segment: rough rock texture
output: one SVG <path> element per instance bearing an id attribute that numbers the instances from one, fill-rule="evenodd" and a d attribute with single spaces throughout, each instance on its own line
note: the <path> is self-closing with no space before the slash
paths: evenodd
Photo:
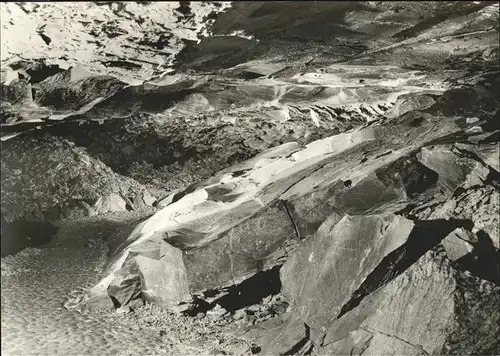
<path id="1" fill-rule="evenodd" d="M 2 248 L 2 302 L 3 354 L 100 354 L 345 355 L 499 354 L 500 215 L 500 105 L 498 3 L 486 2 L 175 2 L 1 3 L 1 36 Z"/>
<path id="2" fill-rule="evenodd" d="M 350 297 L 381 262 L 385 257 L 403 245 L 407 241 L 414 224 L 409 220 L 396 216 L 379 216 L 373 215 L 365 217 L 345 217 L 340 220 L 333 218 L 321 225 L 316 234 L 308 240 L 307 244 L 303 247 L 286 262 L 282 269 L 283 292 L 290 301 L 295 310 L 295 316 L 303 320 L 310 328 L 320 329 L 340 314 L 342 308 L 348 301 Z M 321 304 L 316 303 L 319 298 Z"/>
<path id="3" fill-rule="evenodd" d="M 69 217 L 77 215 L 86 216 L 110 212 L 127 210 L 126 205 L 140 197 L 147 197 L 152 196 L 145 187 L 132 179 L 117 174 L 99 160 L 92 157 L 83 149 L 74 145 L 75 143 L 42 133 L 27 140 L 22 140 L 15 138 L 6 142 L 2 146 L 1 162 L 2 174 L 2 217 L 8 221 L 26 218 L 37 221 L 57 221 L 64 217 Z M 130 211 L 135 207 L 129 206 Z"/>
<path id="4" fill-rule="evenodd" d="M 500 314 L 497 307 L 499 302 L 499 291 L 498 286 L 466 273 L 456 271 L 440 248 L 427 253 L 403 274 L 365 299 L 358 307 L 335 322 L 328 331 L 322 343 L 324 346 L 318 350 L 318 354 L 348 354 L 353 348 L 357 354 L 387 351 L 391 353 L 401 352 L 408 355 L 416 353 L 421 355 L 436 354 L 497 354 L 499 349 L 498 336 L 500 332 L 499 323 Z M 388 343 L 382 343 L 380 339 L 389 338 Z M 415 324 L 414 320 L 426 320 Z"/>
<path id="5" fill-rule="evenodd" d="M 490 171 L 489 169 L 476 160 L 465 157 L 460 157 L 458 153 L 454 153 L 452 147 L 442 146 L 426 147 L 420 153 L 420 162 L 434 171 L 439 175 L 438 182 L 447 193 L 452 195 L 458 187 L 467 188 L 471 186 L 478 185 L 485 181 Z"/>
<path id="6" fill-rule="evenodd" d="M 103 283 L 103 289 L 113 278 L 113 273 L 122 267 L 133 246 L 145 243 L 159 232 L 166 233 L 164 240 L 184 250 L 197 251 L 208 257 L 193 257 L 198 265 L 205 266 L 201 261 L 214 261 L 214 252 L 231 250 L 251 256 L 259 262 L 262 267 L 269 268 L 263 258 L 287 246 L 291 235 L 296 242 L 300 233 L 285 201 L 285 212 L 281 206 L 275 212 L 263 208 L 281 200 L 301 197 L 323 187 L 338 186 L 338 182 L 351 181 L 349 187 L 343 184 L 341 190 L 334 190 L 330 199 L 340 199 L 339 209 L 365 211 L 372 211 L 365 201 L 358 203 L 349 196 L 359 196 L 366 182 L 372 179 L 392 182 L 392 178 L 387 177 L 387 169 L 380 171 L 384 166 L 400 168 L 401 153 L 408 152 L 415 148 L 406 146 L 396 137 L 405 127 L 407 135 L 416 137 L 419 144 L 447 133 L 461 131 L 453 122 L 443 122 L 434 117 L 418 128 L 406 128 L 405 124 L 388 128 L 374 126 L 314 142 L 301 149 L 295 144 L 286 144 L 267 151 L 244 164 L 233 166 L 221 172 L 213 178 L 194 186 L 173 199 L 171 203 L 147 220 L 138 225 L 127 241 L 120 246 L 110 260 Z M 221 256 L 222 260 L 213 265 L 215 274 L 196 289 L 213 288 L 209 280 L 218 279 L 217 275 L 229 274 L 235 282 L 254 262 L 235 275 L 233 268 L 240 269 L 234 259 Z M 405 179 L 398 178 L 393 184 L 396 191 L 382 200 L 378 197 L 373 200 L 390 211 L 391 203 L 395 203 L 393 209 L 400 207 L 401 201 L 408 202 L 419 194 L 406 194 Z M 387 148 L 380 144 L 379 137 L 386 137 L 393 134 L 394 140 L 388 144 L 393 148 L 399 147 L 397 153 L 384 154 Z M 249 245 L 234 241 L 233 234 L 249 238 L 245 224 L 254 235 Z M 286 221 L 290 218 L 291 222 L 285 223 L 282 233 L 276 222 L 269 226 L 267 221 Z M 360 155 L 374 157 L 365 164 L 359 165 Z M 227 277 L 222 277 L 218 284 L 227 283 Z M 365 146 L 374 148 L 363 154 Z M 345 160 L 345 157 L 359 157 L 358 159 Z M 279 254 L 272 257 L 278 261 Z M 330 167 L 337 167 L 333 173 Z"/>
<path id="7" fill-rule="evenodd" d="M 420 219 L 464 219 L 471 220 L 474 225 L 473 232 L 483 231 L 498 250 L 500 248 L 499 237 L 500 235 L 499 230 L 500 194 L 497 188 L 490 186 L 482 186 L 480 187 L 472 187 L 466 190 L 447 201 L 437 203 L 431 206 L 424 206 L 416 208 L 414 212 L 410 213 Z"/>

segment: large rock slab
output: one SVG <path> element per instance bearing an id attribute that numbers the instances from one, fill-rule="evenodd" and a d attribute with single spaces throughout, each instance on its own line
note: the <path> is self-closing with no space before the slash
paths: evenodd
<path id="1" fill-rule="evenodd" d="M 121 304 L 125 304 L 140 294 L 145 299 L 160 305 L 171 306 L 190 302 L 195 295 L 204 298 L 203 293 L 212 290 L 211 299 L 221 295 L 223 287 L 240 283 L 258 272 L 271 269 L 278 264 L 282 264 L 292 248 L 298 242 L 295 229 L 283 205 L 274 205 L 263 210 L 247 220 L 224 232 L 209 244 L 196 248 L 173 247 L 167 234 L 157 233 L 150 238 L 131 246 L 122 267 L 108 275 L 108 282 L 97 286 L 94 290 L 95 295 L 106 293 L 117 300 Z"/>
<path id="2" fill-rule="evenodd" d="M 470 232 L 462 228 L 458 228 L 451 233 L 443 239 L 442 244 L 446 252 L 448 258 L 452 261 L 456 261 L 465 256 L 473 251 L 474 247 L 474 243 L 477 238 Z"/>
<path id="3" fill-rule="evenodd" d="M 438 182 L 443 189 L 450 197 L 458 187 L 467 188 L 476 185 L 481 185 L 486 179 L 490 171 L 487 166 L 478 161 L 463 155 L 455 147 L 448 145 L 440 145 L 438 146 L 424 147 L 419 154 L 420 162 L 434 171 L 438 173 L 439 177 Z"/>
<path id="4" fill-rule="evenodd" d="M 266 355 L 289 355 L 291 354 L 300 355 L 312 349 L 312 345 L 309 338 L 309 331 L 308 326 L 301 321 L 294 318 L 290 312 L 279 316 L 239 332 L 234 333 L 240 338 L 259 346 L 259 354 Z"/>
<path id="5" fill-rule="evenodd" d="M 483 161 L 484 163 L 498 172 L 500 172 L 500 147 L 497 142 L 492 143 L 487 145 L 476 146 L 478 145 L 462 144 L 456 144 L 457 147 L 464 150 L 469 151 L 477 155 L 479 159 Z"/>
<path id="6" fill-rule="evenodd" d="M 495 354 L 499 353 L 500 313 L 498 307 L 500 300 L 500 288 L 494 284 L 478 278 L 468 273 L 455 270 L 441 247 L 437 247 L 427 253 L 405 272 L 386 285 L 363 300 L 358 307 L 352 310 L 332 324 L 317 352 L 318 355 L 341 354 L 355 354 L 360 355 L 368 349 L 371 354 Z M 385 339 L 385 343 L 380 342 Z"/>
<path id="7" fill-rule="evenodd" d="M 356 291 L 387 255 L 402 246 L 407 240 L 414 225 L 410 220 L 394 215 L 382 216 L 373 215 L 371 216 L 345 216 L 339 221 L 327 221 L 320 227 L 315 235 L 306 241 L 305 245 L 289 258 L 282 268 L 281 274 L 284 295 L 288 298 L 295 311 L 295 317 L 301 319 L 312 329 L 319 331 L 325 328 L 340 314 L 342 309 Z"/>

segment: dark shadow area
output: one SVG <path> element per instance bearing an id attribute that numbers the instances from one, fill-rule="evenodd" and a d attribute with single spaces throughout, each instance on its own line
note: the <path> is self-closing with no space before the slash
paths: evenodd
<path id="1" fill-rule="evenodd" d="M 452 219 L 448 220 L 440 219 L 442 220 L 436 220 L 416 221 L 413 229 L 410 234 L 406 243 L 386 256 L 352 295 L 350 299 L 343 307 L 337 318 L 339 318 L 357 306 L 367 296 L 396 277 L 403 273 L 423 255 L 428 251 L 435 247 L 438 243 L 450 233 L 457 228 L 462 227 L 469 230 L 473 227 L 472 221 Z"/>
<path id="2" fill-rule="evenodd" d="M 246 80 L 251 80 L 259 78 L 265 76 L 262 74 L 256 73 L 249 71 L 242 71 L 238 76 L 238 78 Z"/>
<path id="3" fill-rule="evenodd" d="M 224 289 L 227 294 L 217 299 L 211 303 L 209 303 L 197 297 L 194 302 L 195 306 L 185 313 L 193 317 L 199 313 L 204 313 L 211 309 L 218 304 L 229 312 L 233 312 L 251 305 L 259 304 L 265 297 L 278 294 L 281 289 L 281 281 L 279 277 L 279 273 L 281 266 L 276 266 L 273 268 L 265 271 L 261 271 L 237 285 Z M 210 295 L 215 294 L 208 290 L 205 294 Z"/>
<path id="4" fill-rule="evenodd" d="M 493 132 L 500 129 L 500 112 L 498 109 L 495 114 L 492 118 L 488 120 L 479 127 L 481 127 L 483 131 L 489 132 Z M 498 132 L 496 137 L 498 138 Z"/>
<path id="5" fill-rule="evenodd" d="M 419 162 L 416 156 L 404 157 L 385 167 L 379 169 L 376 173 L 377 176 L 387 187 L 397 183 L 393 182 L 400 179 L 405 191 L 409 198 L 414 198 L 436 185 L 439 177 L 438 173 L 435 172 Z M 398 177 L 395 180 L 394 177 Z"/>
<path id="6" fill-rule="evenodd" d="M 500 251 L 495 248 L 488 234 L 481 230 L 477 232 L 478 240 L 472 252 L 455 261 L 457 270 L 466 270 L 478 277 L 492 282 L 500 286 Z"/>
<path id="7" fill-rule="evenodd" d="M 6 256 L 14 254 L 28 247 L 35 247 L 44 245 L 50 242 L 58 230 L 58 227 L 49 222 L 37 222 L 33 221 L 19 220 L 12 222 L 6 222 L 2 217 L 1 230 L 1 256 Z"/>
<path id="8" fill-rule="evenodd" d="M 228 288 L 228 294 L 215 301 L 227 310 L 231 312 L 248 306 L 260 303 L 262 299 L 270 295 L 275 295 L 279 293 L 281 289 L 281 283 L 279 275 L 280 267 L 282 266 L 278 266 L 266 271 L 261 271 L 238 285 Z"/>

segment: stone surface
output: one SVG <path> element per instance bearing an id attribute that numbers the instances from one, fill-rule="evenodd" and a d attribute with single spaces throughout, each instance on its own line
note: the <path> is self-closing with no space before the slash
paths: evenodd
<path id="1" fill-rule="evenodd" d="M 379 343 L 380 334 L 389 337 L 389 341 L 396 344 L 390 348 L 391 353 L 399 350 L 405 354 L 444 354 L 498 354 L 499 314 L 498 308 L 499 296 L 498 286 L 468 274 L 455 271 L 441 249 L 437 249 L 429 252 L 403 274 L 367 298 L 356 308 L 332 324 L 323 342 L 323 347 L 319 349 L 318 354 L 347 353 L 353 348 L 360 350 L 357 354 L 362 354 L 362 349 L 368 346 L 372 350 L 388 350 L 389 343 L 384 346 L 371 346 L 371 342 Z M 374 340 L 370 341 L 366 334 L 374 334 Z"/>
<path id="2" fill-rule="evenodd" d="M 467 231 L 462 228 L 454 231 L 450 234 L 441 242 L 446 252 L 447 257 L 452 261 L 455 261 L 463 257 L 469 253 L 473 251 L 473 246 L 470 241 L 467 240 Z M 465 238 L 461 237 L 465 235 Z"/>
<path id="3" fill-rule="evenodd" d="M 308 341 L 309 336 L 307 326 L 302 322 L 293 319 L 290 315 L 285 314 L 278 317 L 262 323 L 254 327 L 239 333 L 239 336 L 258 345 L 262 345 L 259 352 L 266 355 L 270 355 L 301 354 L 298 352 L 310 350 L 311 345 Z"/>
<path id="4" fill-rule="evenodd" d="M 419 155 L 420 162 L 429 168 L 435 171 L 439 175 L 438 182 L 448 194 L 452 195 L 458 187 L 467 188 L 476 185 L 481 185 L 482 181 L 485 181 L 490 171 L 488 168 L 476 160 L 464 156 L 449 146 L 436 146 L 432 147 L 426 147 L 422 149 Z"/>
<path id="5" fill-rule="evenodd" d="M 216 239 L 205 246 L 185 250 L 182 244 L 179 248 L 171 246 L 173 236 L 157 234 L 140 244 L 132 244 L 120 269 L 113 272 L 112 266 L 108 265 L 108 281 L 103 286 L 107 294 L 115 298 L 122 305 L 133 299 L 140 293 L 146 300 L 167 306 L 191 301 L 194 294 L 203 298 L 202 292 L 236 284 L 261 271 L 270 269 L 284 260 L 297 237 L 292 223 L 284 210 L 278 206 L 265 209 L 242 223 L 224 232 Z M 102 287 L 96 294 L 102 293 Z"/>
<path id="6" fill-rule="evenodd" d="M 488 236 L 488 238 L 495 247 L 499 250 L 500 246 L 499 238 L 500 234 L 499 226 L 500 196 L 498 191 L 493 186 L 472 187 L 466 190 L 452 199 L 443 202 L 443 201 L 433 204 L 432 208 L 428 205 L 416 208 L 413 214 L 418 218 L 423 220 L 442 219 L 468 219 L 472 221 L 474 225 L 473 232 L 484 231 Z"/>
<path id="7" fill-rule="evenodd" d="M 309 239 L 304 246 L 287 260 L 282 269 L 281 276 L 283 283 L 283 292 L 290 302 L 295 311 L 294 315 L 302 320 L 311 328 L 319 331 L 337 317 L 352 295 L 387 255 L 402 246 L 407 240 L 413 228 L 413 222 L 397 216 L 372 216 L 351 217 L 346 216 L 339 221 L 328 221 L 321 225 L 316 234 Z"/>
<path id="8" fill-rule="evenodd" d="M 184 47 L 183 40 L 196 41 L 201 37 L 209 15 L 221 11 L 228 4 L 220 3 L 193 4 L 187 6 L 193 16 L 186 16 L 177 10 L 179 3 L 130 3 L 109 2 L 99 3 L 52 4 L 48 3 L 2 3 L 2 66 L 19 62 L 25 58 L 45 60 L 48 65 L 56 65 L 65 69 L 71 66 L 84 65 L 92 72 L 109 74 L 123 78 L 132 83 L 141 81 L 164 72 L 171 65 L 175 55 Z"/>
<path id="9" fill-rule="evenodd" d="M 500 147 L 496 144 L 491 144 L 489 145 L 478 146 L 464 145 L 459 147 L 477 154 L 478 157 L 483 160 L 483 162 L 500 173 Z"/>

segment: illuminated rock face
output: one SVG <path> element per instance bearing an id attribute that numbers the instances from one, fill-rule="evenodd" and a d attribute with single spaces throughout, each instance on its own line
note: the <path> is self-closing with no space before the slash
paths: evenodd
<path id="1" fill-rule="evenodd" d="M 1 137 L 2 141 L 2 255 L 49 242 L 58 224 L 80 220 L 105 221 L 112 216 L 132 214 L 122 239 L 114 241 L 100 279 L 77 307 L 118 308 L 123 312 L 139 298 L 190 315 L 204 313 L 213 320 L 231 315 L 235 321 L 269 320 L 238 332 L 262 354 L 330 355 L 335 354 L 499 354 L 499 320 L 499 153 L 498 4 L 487 2 L 320 2 L 236 2 L 232 4 L 213 2 L 92 2 L 84 3 L 2 3 Z"/>

